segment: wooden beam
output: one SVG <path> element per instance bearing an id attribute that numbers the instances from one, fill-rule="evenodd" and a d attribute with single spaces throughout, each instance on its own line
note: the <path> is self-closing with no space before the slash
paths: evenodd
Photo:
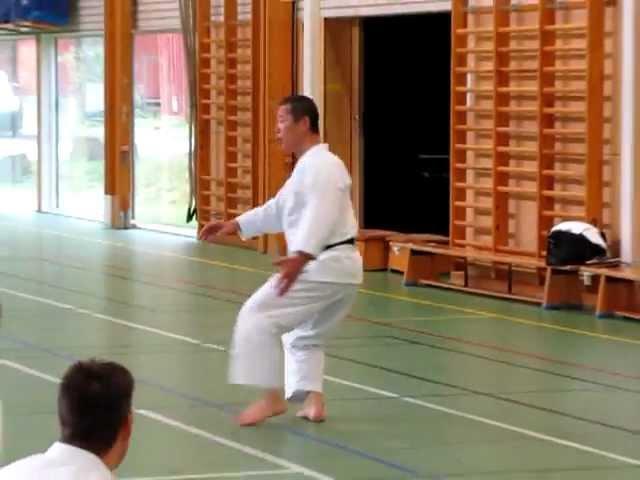
<path id="1" fill-rule="evenodd" d="M 500 35 L 499 31 L 510 27 L 510 13 L 505 7 L 512 2 L 496 0 L 494 4 L 494 73 L 493 96 L 494 100 L 493 167 L 492 177 L 493 181 L 493 246 L 494 252 L 508 245 L 509 239 L 509 192 L 506 188 L 509 184 L 509 175 L 504 169 L 509 166 L 510 158 L 509 148 L 510 142 L 510 134 L 503 129 L 510 127 L 510 95 L 503 93 L 510 85 L 509 73 L 504 69 L 510 68 L 510 56 L 507 50 L 510 43 L 509 35 Z"/>
<path id="2" fill-rule="evenodd" d="M 363 106 L 363 94 L 362 83 L 363 69 L 362 46 L 362 23 L 360 19 L 354 19 L 351 23 L 352 68 L 351 85 L 351 168 L 350 172 L 352 177 L 353 189 L 352 195 L 354 207 L 359 224 L 363 224 L 364 219 L 363 200 L 364 192 L 363 185 L 364 183 L 362 158 L 363 160 L 363 133 L 361 119 L 361 114 Z"/>
<path id="3" fill-rule="evenodd" d="M 211 219 L 213 203 L 211 194 L 202 193 L 210 190 L 210 183 L 201 181 L 202 177 L 209 178 L 212 174 L 212 152 L 213 144 L 212 140 L 213 110 L 212 100 L 214 93 L 212 88 L 213 64 L 212 58 L 213 44 L 213 32 L 211 26 L 211 0 L 196 0 L 196 40 L 198 45 L 196 63 L 197 76 L 196 81 L 197 96 L 196 113 L 196 129 L 195 144 L 196 162 L 195 174 L 197 179 L 196 186 L 196 200 L 197 216 L 201 227 L 205 223 Z"/>
<path id="4" fill-rule="evenodd" d="M 275 195 L 284 183 L 292 168 L 291 159 L 285 156 L 276 137 L 276 117 L 279 101 L 294 92 L 294 56 L 293 43 L 295 2 L 268 1 L 263 2 L 259 42 L 261 42 L 260 57 L 254 71 L 261 78 L 260 97 L 260 115 L 257 122 L 259 130 L 254 138 L 259 139 L 260 145 L 259 169 L 262 177 L 259 188 L 259 203 L 263 203 Z M 270 236 L 262 239 L 259 247 L 260 251 L 275 254 L 283 254 L 285 245 L 283 236 Z"/>
<path id="5" fill-rule="evenodd" d="M 259 160 L 264 153 L 264 137 L 265 133 L 261 126 L 263 126 L 261 120 L 264 116 L 264 107 L 261 100 L 264 96 L 264 91 L 265 81 L 264 74 L 260 67 L 260 60 L 263 54 L 263 50 L 265 46 L 265 42 L 259 40 L 263 26 L 263 18 L 265 14 L 265 6 L 263 2 L 253 1 L 251 4 L 251 44 L 252 96 L 252 100 L 253 106 L 251 126 L 252 133 L 251 144 L 252 151 L 251 166 L 252 182 L 253 186 L 252 191 L 252 206 L 257 206 L 260 202 L 261 178 L 263 178 L 264 172 L 264 165 Z M 240 39 L 237 44 L 241 44 Z M 237 127 L 242 127 L 239 123 Z"/>
<path id="6" fill-rule="evenodd" d="M 540 53 L 538 65 L 538 171 L 537 188 L 538 192 L 537 205 L 537 229 L 536 248 L 541 258 L 546 250 L 546 232 L 550 231 L 553 225 L 554 218 L 544 214 L 555 209 L 555 197 L 546 196 L 541 192 L 554 190 L 555 178 L 544 172 L 555 171 L 555 159 L 553 155 L 548 155 L 544 153 L 555 149 L 556 143 L 554 137 L 544 133 L 554 129 L 556 124 L 553 116 L 543 114 L 548 109 L 555 107 L 555 96 L 547 90 L 555 86 L 555 75 L 549 69 L 555 66 L 555 54 L 551 52 Z M 556 19 L 556 11 L 548 6 L 545 1 L 540 1 L 538 18 L 539 26 L 539 47 L 541 52 L 547 47 L 554 46 L 556 41 L 556 33 L 550 26 L 555 25 Z"/>
<path id="7" fill-rule="evenodd" d="M 229 220 L 236 216 L 232 211 L 236 209 L 238 203 L 232 199 L 231 195 L 237 193 L 237 184 L 228 180 L 237 176 L 237 170 L 228 165 L 240 162 L 238 147 L 238 137 L 232 134 L 237 132 L 238 126 L 236 118 L 238 117 L 238 94 L 237 90 L 238 80 L 238 47 L 237 43 L 238 35 L 238 0 L 224 0 L 224 59 L 225 63 L 224 100 L 224 134 L 225 138 L 224 147 L 224 219 Z"/>
<path id="8" fill-rule="evenodd" d="M 450 156 L 450 177 L 451 181 L 450 198 L 450 240 L 452 247 L 457 242 L 466 240 L 466 229 L 455 224 L 455 220 L 466 220 L 467 209 L 457 206 L 461 203 L 471 201 L 467 196 L 467 192 L 453 187 L 458 184 L 467 184 L 467 171 L 457 166 L 467 163 L 467 152 L 459 150 L 455 146 L 467 143 L 467 132 L 457 127 L 468 125 L 467 112 L 458 107 L 466 106 L 467 96 L 464 92 L 458 91 L 456 87 L 467 86 L 468 66 L 466 55 L 460 55 L 457 50 L 467 48 L 468 42 L 467 36 L 461 35 L 456 35 L 456 31 L 468 29 L 467 16 L 463 3 L 459 0 L 452 0 L 452 22 L 451 83 L 451 133 Z"/>
<path id="9" fill-rule="evenodd" d="M 359 120 L 360 98 L 359 79 L 360 75 L 359 40 L 360 35 L 359 20 L 349 18 L 332 18 L 325 21 L 325 43 L 324 128 L 324 137 L 333 152 L 343 160 L 353 179 L 353 202 L 357 213 L 361 213 L 359 209 L 360 189 L 360 124 Z"/>
<path id="10" fill-rule="evenodd" d="M 603 128 L 604 106 L 604 50 L 605 46 L 604 37 L 605 8 L 603 0 L 589 0 L 587 14 L 587 70 L 586 74 L 588 88 L 586 125 L 587 123 L 587 160 L 586 191 L 586 210 L 588 221 L 598 227 L 602 227 L 603 217 L 603 140 L 604 132 Z"/>
<path id="11" fill-rule="evenodd" d="M 132 206 L 133 128 L 133 31 L 134 6 L 131 0 L 105 2 L 104 28 L 105 32 L 105 139 L 105 187 L 107 214 L 106 222 L 113 228 L 126 228 L 130 227 Z"/>

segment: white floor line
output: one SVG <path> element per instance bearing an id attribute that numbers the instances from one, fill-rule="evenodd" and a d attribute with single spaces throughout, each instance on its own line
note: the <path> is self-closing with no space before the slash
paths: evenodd
<path id="1" fill-rule="evenodd" d="M 206 439 L 213 442 L 241 452 L 282 467 L 289 473 L 298 473 L 317 480 L 333 480 L 332 477 L 324 475 L 292 462 L 234 441 L 224 438 L 190 425 L 182 423 L 178 421 L 149 410 L 139 409 L 135 409 L 136 414 L 159 422 L 172 427 Z M 0 366 L 5 366 L 16 370 L 45 380 L 53 383 L 60 384 L 60 379 L 12 361 L 0 359 Z"/>
<path id="2" fill-rule="evenodd" d="M 242 444 L 223 438 L 190 425 L 182 423 L 178 421 L 152 411 L 144 410 L 137 410 L 137 414 L 156 420 L 167 425 L 207 439 L 220 444 L 275 464 L 294 472 L 300 473 L 306 476 L 320 480 L 329 480 L 332 478 L 319 473 L 283 459 Z"/>
<path id="3" fill-rule="evenodd" d="M 55 301 L 41 297 L 31 295 L 8 289 L 0 288 L 0 292 L 5 293 L 26 299 L 82 314 L 104 320 L 131 328 L 160 335 L 192 344 L 222 351 L 226 351 L 225 347 L 208 343 L 204 343 L 199 340 L 185 336 L 172 333 L 159 329 L 120 319 L 107 315 L 76 307 L 72 305 Z"/>
<path id="4" fill-rule="evenodd" d="M 597 449 L 589 446 L 566 440 L 501 422 L 415 399 L 405 397 L 392 392 L 330 376 L 325 376 L 326 380 L 336 383 L 379 395 L 383 397 L 396 399 L 401 401 L 488 425 L 505 430 L 515 432 L 529 437 L 567 447 L 636 466 L 640 466 L 640 460 Z M 140 325 L 100 314 L 96 314 L 87 310 L 79 309 L 72 306 L 44 298 L 30 295 L 0 287 L 0 292 L 6 293 L 62 308 L 71 309 L 110 321 L 117 320 L 116 323 L 134 328 L 138 328 L 149 332 L 203 346 L 208 345 L 193 339 L 154 328 L 140 326 Z M 227 350 L 221 346 L 214 346 L 221 350 Z"/>
<path id="5" fill-rule="evenodd" d="M 608 452 L 574 442 L 529 430 L 468 413 L 412 398 L 404 397 L 400 395 L 389 391 L 383 390 L 329 376 L 325 376 L 326 379 L 336 383 L 355 388 L 389 398 L 393 398 L 401 401 L 470 420 L 506 430 L 518 433 L 541 440 L 572 448 L 636 466 L 640 466 L 640 460 L 635 459 Z"/>
<path id="6" fill-rule="evenodd" d="M 60 383 L 60 379 L 56 377 L 46 374 L 30 368 L 18 363 L 13 362 L 8 360 L 0 359 L 0 364 L 13 369 L 29 375 L 37 377 L 56 384 Z"/>
<path id="7" fill-rule="evenodd" d="M 143 477 L 131 477 L 123 478 L 120 480 L 197 480 L 201 479 L 205 480 L 214 479 L 239 478 L 254 477 L 272 475 L 290 475 L 298 472 L 290 470 L 273 470 L 271 471 L 251 471 L 232 473 L 217 473 L 207 474 L 187 475 L 165 476 Z"/>

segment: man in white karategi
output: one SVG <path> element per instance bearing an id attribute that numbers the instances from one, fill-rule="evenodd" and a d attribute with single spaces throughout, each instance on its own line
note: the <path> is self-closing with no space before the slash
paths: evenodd
<path id="1" fill-rule="evenodd" d="M 355 246 L 357 224 L 351 200 L 351 178 L 342 161 L 328 150 L 327 145 L 320 143 L 318 110 L 312 99 L 302 96 L 293 96 L 282 100 L 277 115 L 277 136 L 286 154 L 295 156 L 298 160 L 290 177 L 276 196 L 263 205 L 227 222 L 211 222 L 202 229 L 200 239 L 212 240 L 214 236 L 239 234 L 245 239 L 268 233 L 284 232 L 288 249 L 288 256 L 276 262 L 280 272 L 271 277 L 243 306 L 238 316 L 232 343 L 230 366 L 230 383 L 258 386 L 266 390 L 264 396 L 241 413 L 237 420 L 240 425 L 255 425 L 270 417 L 287 412 L 287 401 L 305 401 L 297 416 L 315 422 L 325 421 L 326 413 L 323 391 L 324 343 L 332 329 L 347 316 L 355 300 L 358 285 L 362 282 L 362 260 Z"/>
<path id="2" fill-rule="evenodd" d="M 116 363 L 91 360 L 75 363 L 63 376 L 58 395 L 58 414 L 61 430 L 60 440 L 52 445 L 45 453 L 33 455 L 0 469 L 0 480 L 114 480 L 112 472 L 121 464 L 128 452 L 133 425 L 132 402 L 134 380 L 130 372 L 124 367 Z"/>

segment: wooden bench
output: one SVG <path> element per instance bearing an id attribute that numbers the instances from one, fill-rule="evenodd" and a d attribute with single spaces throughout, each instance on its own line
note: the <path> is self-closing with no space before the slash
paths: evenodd
<path id="1" fill-rule="evenodd" d="M 584 305 L 584 295 L 585 287 L 580 277 L 580 267 L 569 266 L 571 267 L 548 267 L 546 273 L 543 306 L 546 309 L 581 309 Z"/>
<path id="2" fill-rule="evenodd" d="M 616 267 L 600 266 L 547 267 L 543 259 L 508 255 L 437 245 L 424 245 L 409 243 L 397 243 L 400 247 L 407 250 L 409 254 L 404 280 L 406 286 L 426 285 L 447 288 L 471 293 L 495 296 L 509 299 L 540 303 L 546 308 L 581 308 L 594 304 L 598 317 L 619 316 L 640 319 L 640 267 L 620 266 Z M 472 276 L 469 268 L 473 266 L 487 267 L 491 274 L 490 278 Z M 530 273 L 530 282 L 517 284 L 514 276 L 521 271 Z M 543 289 L 534 281 L 546 270 Z M 584 282 L 584 275 L 594 277 L 598 282 Z M 442 278 L 446 275 L 450 276 L 448 280 Z"/>
<path id="3" fill-rule="evenodd" d="M 539 303 L 543 300 L 543 283 L 540 273 L 545 267 L 544 262 L 536 258 L 497 254 L 481 251 L 443 246 L 411 244 L 402 244 L 409 252 L 409 259 L 403 282 L 406 286 L 425 285 L 453 289 L 465 292 L 494 296 L 516 300 Z M 481 269 L 488 271 L 490 275 L 478 275 Z M 527 274 L 526 282 L 523 274 L 518 276 L 518 283 L 515 276 L 520 273 Z M 449 279 L 443 279 L 447 274 Z"/>
<path id="4" fill-rule="evenodd" d="M 356 245 L 359 250 L 362 257 L 365 271 L 386 270 L 388 265 L 389 247 L 389 243 L 388 238 L 396 233 L 382 230 L 361 230 L 356 239 Z"/>
<path id="5" fill-rule="evenodd" d="M 410 252 L 408 245 L 412 244 L 427 245 L 448 245 L 450 238 L 442 236 L 427 234 L 409 234 L 405 235 L 402 234 L 398 235 L 393 235 L 388 238 L 389 244 L 388 270 L 404 273 L 406 272 L 409 260 Z"/>
<path id="6" fill-rule="evenodd" d="M 640 320 L 640 267 L 622 266 L 613 268 L 593 267 L 582 267 L 581 271 L 600 277 L 596 307 L 596 315 L 599 317 L 616 316 L 620 316 L 632 318 Z"/>
<path id="7" fill-rule="evenodd" d="M 625 266 L 610 267 L 600 266 L 580 266 L 578 267 L 548 267 L 546 278 L 544 307 L 549 309 L 595 307 L 596 315 L 600 317 L 613 316 L 621 316 L 640 319 L 640 268 Z M 586 285 L 582 279 L 585 275 L 595 277 L 598 282 L 590 282 Z"/>

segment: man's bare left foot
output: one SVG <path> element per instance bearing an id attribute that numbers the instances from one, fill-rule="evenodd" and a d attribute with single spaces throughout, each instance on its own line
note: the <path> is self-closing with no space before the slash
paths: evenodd
<path id="1" fill-rule="evenodd" d="M 323 423 L 326 419 L 326 408 L 323 394 L 318 392 L 310 392 L 305 401 L 302 409 L 298 412 L 296 416 L 314 423 Z"/>

